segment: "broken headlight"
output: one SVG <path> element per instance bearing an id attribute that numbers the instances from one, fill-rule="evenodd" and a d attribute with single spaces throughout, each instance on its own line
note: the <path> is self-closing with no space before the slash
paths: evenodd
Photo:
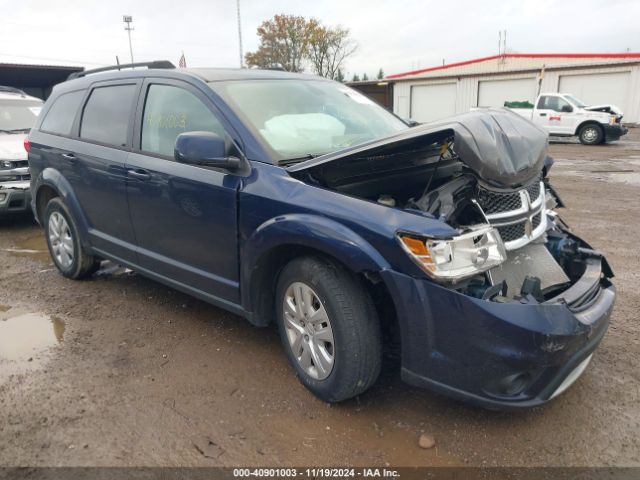
<path id="1" fill-rule="evenodd" d="M 482 226 L 449 239 L 438 239 L 423 237 L 408 233 L 399 233 L 398 237 L 403 248 L 410 256 L 429 276 L 436 280 L 454 282 L 468 278 L 488 270 L 502 263 L 507 258 L 503 243 L 496 229 L 486 226 Z"/>

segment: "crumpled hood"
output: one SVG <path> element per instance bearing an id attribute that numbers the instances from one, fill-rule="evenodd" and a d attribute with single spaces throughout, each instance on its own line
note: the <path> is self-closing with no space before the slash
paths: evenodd
<path id="1" fill-rule="evenodd" d="M 454 149 L 461 161 L 477 174 L 484 181 L 497 187 L 510 188 L 526 184 L 540 174 L 544 163 L 548 142 L 548 136 L 546 132 L 521 116 L 505 108 L 487 108 L 466 113 L 437 122 L 426 124 L 406 130 L 395 135 L 321 156 L 295 165 L 286 169 L 291 172 L 299 172 L 320 166 L 329 162 L 345 162 L 352 159 L 376 161 L 391 147 L 397 145 L 396 150 L 400 149 L 403 143 L 409 143 L 424 136 L 425 142 L 436 142 L 453 133 L 454 141 Z"/>
<path id="2" fill-rule="evenodd" d="M 620 108 L 614 105 L 610 104 L 603 104 L 601 105 L 595 105 L 583 107 L 584 110 L 591 111 L 595 111 L 599 112 L 610 113 L 614 115 L 618 115 L 622 116 L 624 114 Z"/>
<path id="3" fill-rule="evenodd" d="M 0 133 L 0 160 L 27 160 L 27 153 L 24 148 L 24 140 L 27 135 L 23 133 L 11 134 Z"/>

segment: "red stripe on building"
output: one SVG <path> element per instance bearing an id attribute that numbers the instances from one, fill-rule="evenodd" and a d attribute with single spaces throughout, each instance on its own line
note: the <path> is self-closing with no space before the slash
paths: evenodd
<path id="1" fill-rule="evenodd" d="M 441 70 L 473 64 L 496 59 L 503 57 L 504 58 L 590 58 L 613 59 L 636 58 L 640 59 L 640 53 L 571 53 L 563 54 L 559 53 L 531 54 L 510 53 L 503 55 L 496 55 L 470 60 L 417 70 L 400 73 L 386 76 L 385 79 L 392 79 L 415 75 L 423 73 Z"/>

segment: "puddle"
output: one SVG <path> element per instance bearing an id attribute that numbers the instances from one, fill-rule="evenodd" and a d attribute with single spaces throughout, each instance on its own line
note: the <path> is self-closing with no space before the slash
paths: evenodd
<path id="1" fill-rule="evenodd" d="M 34 235 L 26 238 L 18 242 L 17 244 L 10 248 L 5 248 L 4 251 L 8 252 L 12 255 L 16 256 L 33 258 L 41 263 L 50 264 L 52 263 L 44 235 L 40 230 Z"/>
<path id="2" fill-rule="evenodd" d="M 65 323 L 59 318 L 8 306 L 0 305 L 0 377 L 38 368 L 47 358 L 50 349 L 64 340 Z"/>

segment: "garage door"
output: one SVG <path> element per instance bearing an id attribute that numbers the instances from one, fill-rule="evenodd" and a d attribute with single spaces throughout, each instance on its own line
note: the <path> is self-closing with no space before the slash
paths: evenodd
<path id="1" fill-rule="evenodd" d="M 454 115 L 455 111 L 457 86 L 454 82 L 445 84 L 431 85 L 422 85 L 412 86 L 411 91 L 411 108 L 410 115 L 412 119 L 421 122 L 427 122 L 444 118 Z"/>
<path id="2" fill-rule="evenodd" d="M 559 89 L 561 93 L 570 93 L 584 102 L 591 105 L 604 104 L 612 104 L 621 108 L 623 112 L 628 112 L 630 108 L 628 100 L 630 75 L 629 71 L 619 73 L 588 74 L 582 75 L 568 75 L 560 77 Z"/>
<path id="3" fill-rule="evenodd" d="M 480 81 L 478 89 L 478 101 L 477 106 L 482 107 L 500 107 L 504 106 L 505 101 L 527 101 L 534 103 L 536 95 L 536 78 L 525 78 L 523 79 L 495 80 Z"/>

